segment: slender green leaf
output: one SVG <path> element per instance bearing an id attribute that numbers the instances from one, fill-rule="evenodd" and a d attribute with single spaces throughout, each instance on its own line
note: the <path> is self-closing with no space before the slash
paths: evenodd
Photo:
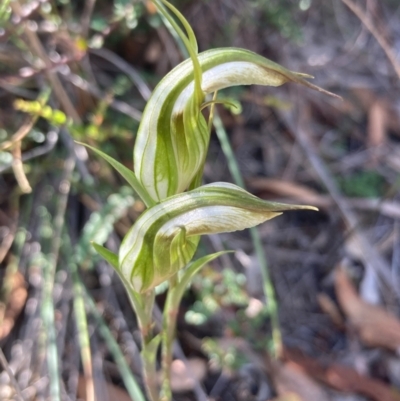
<path id="1" fill-rule="evenodd" d="M 117 270 L 118 270 L 118 255 L 114 253 L 106 248 L 92 241 L 92 245 L 95 249 L 98 254 L 104 259 L 113 267 Z"/>
<path id="2" fill-rule="evenodd" d="M 145 189 L 138 180 L 135 175 L 133 171 L 130 170 L 122 164 L 113 158 L 109 156 L 103 152 L 89 145 L 79 142 L 75 142 L 86 147 L 92 150 L 97 154 L 103 158 L 116 169 L 131 186 L 134 190 L 140 197 L 146 205 L 148 207 L 152 207 L 155 203 Z"/>
<path id="3" fill-rule="evenodd" d="M 176 287 L 173 290 L 177 292 L 174 294 L 174 298 L 181 300 L 185 290 L 189 285 L 194 276 L 200 271 L 202 267 L 209 263 L 213 260 L 224 254 L 233 252 L 235 251 L 222 251 L 201 257 L 201 258 L 189 264 L 189 265 L 183 272 Z"/>

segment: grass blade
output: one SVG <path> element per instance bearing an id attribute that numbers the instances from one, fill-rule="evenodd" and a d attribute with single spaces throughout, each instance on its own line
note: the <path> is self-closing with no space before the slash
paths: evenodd
<path id="1" fill-rule="evenodd" d="M 59 364 L 59 360 L 56 340 L 55 317 L 55 311 L 53 299 L 54 277 L 56 263 L 51 261 L 45 262 L 43 274 L 44 285 L 43 290 L 43 301 L 41 307 L 41 317 L 43 322 L 42 339 L 43 343 L 47 349 L 46 356 L 49 375 L 50 399 L 56 401 L 61 401 L 60 383 Z"/>
<path id="2" fill-rule="evenodd" d="M 279 325 L 277 302 L 275 292 L 270 275 L 266 256 L 264 250 L 259 232 L 257 228 L 249 228 L 250 232 L 263 279 L 263 287 L 269 315 L 271 320 L 272 332 L 272 352 L 275 357 L 280 355 L 282 348 L 282 340 Z M 240 187 L 245 188 L 245 184 L 225 129 L 221 120 L 217 112 L 215 110 L 213 123 L 224 154 L 227 160 L 229 169 L 235 183 Z"/>
<path id="3" fill-rule="evenodd" d="M 43 343 L 47 348 L 46 358 L 49 372 L 50 392 L 50 399 L 56 401 L 61 401 L 59 358 L 56 339 L 57 338 L 55 324 L 55 311 L 53 295 L 55 277 L 61 244 L 61 236 L 65 221 L 65 216 L 70 186 L 70 179 L 75 166 L 74 156 L 70 155 L 65 159 L 64 166 L 59 182 L 64 184 L 59 186 L 59 190 L 55 199 L 57 199 L 56 210 L 52 223 L 53 227 L 50 252 L 44 260 L 43 277 L 44 284 L 43 287 L 43 300 L 41 308 L 41 314 L 43 323 L 42 338 Z"/>
<path id="4" fill-rule="evenodd" d="M 105 341 L 110 352 L 121 374 L 121 376 L 127 391 L 133 401 L 146 401 L 142 391 L 133 375 L 127 362 L 119 346 L 107 325 L 104 321 L 93 300 L 81 283 L 80 285 L 85 297 L 85 303 L 97 323 L 99 332 Z"/>
<path id="5" fill-rule="evenodd" d="M 76 323 L 77 327 L 81 358 L 85 380 L 86 398 L 87 401 L 95 401 L 95 393 L 93 375 L 93 371 L 92 358 L 90 346 L 90 341 L 84 297 L 78 271 L 77 265 L 73 262 L 68 264 L 71 275 L 73 284 L 73 307 L 76 318 Z"/>

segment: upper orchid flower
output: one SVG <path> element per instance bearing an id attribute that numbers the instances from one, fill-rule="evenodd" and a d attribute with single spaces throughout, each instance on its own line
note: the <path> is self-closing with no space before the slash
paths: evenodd
<path id="1" fill-rule="evenodd" d="M 184 25 L 188 34 L 187 38 L 178 26 L 174 26 L 187 48 L 191 58 L 180 64 L 162 79 L 154 91 L 144 111 L 134 147 L 134 171 L 137 178 L 156 202 L 175 194 L 183 192 L 188 188 L 204 164 L 209 142 L 209 132 L 207 123 L 201 111 L 206 95 L 224 88 L 237 85 L 249 85 L 253 84 L 275 86 L 279 86 L 287 82 L 294 82 L 325 93 L 332 94 L 304 79 L 312 76 L 290 71 L 280 65 L 250 51 L 236 48 L 214 49 L 197 54 L 197 45 L 193 32 L 179 12 L 169 5 Z M 161 12 L 165 11 L 160 1 L 155 0 Z M 165 17 L 170 16 L 165 12 Z"/>

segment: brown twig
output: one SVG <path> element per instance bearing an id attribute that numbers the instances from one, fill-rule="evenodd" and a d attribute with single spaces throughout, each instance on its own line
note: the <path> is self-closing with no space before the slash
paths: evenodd
<path id="1" fill-rule="evenodd" d="M 0 264 L 2 263 L 6 256 L 14 241 L 15 236 L 17 227 L 17 226 L 15 218 L 14 216 L 12 220 L 9 215 L 8 217 L 4 212 L 0 210 L 0 225 L 2 220 L 3 220 L 3 224 L 8 225 L 9 232 L 6 234 L 1 244 L 0 245 Z"/>
<path id="2" fill-rule="evenodd" d="M 23 164 L 21 158 L 21 141 L 17 141 L 12 150 L 13 159 L 12 166 L 13 171 L 16 179 L 20 188 L 23 193 L 29 193 L 33 191 L 26 176 L 23 168 Z"/>
<path id="3" fill-rule="evenodd" d="M 299 124 L 295 124 L 292 117 L 282 111 L 277 111 L 284 122 L 290 130 L 305 153 L 311 165 L 329 192 L 331 197 L 337 206 L 349 232 L 353 237 L 359 247 L 362 251 L 362 260 L 366 268 L 374 270 L 386 285 L 393 290 L 396 295 L 400 297 L 400 290 L 393 283 L 392 277 L 389 266 L 363 232 L 360 228 L 358 218 L 344 197 L 343 198 L 337 185 L 329 170 L 319 155 L 315 146 L 304 128 L 307 115 L 307 111 L 304 106 L 301 112 L 302 120 Z"/>
<path id="4" fill-rule="evenodd" d="M 372 22 L 361 8 L 351 0 L 341 0 L 360 20 L 375 38 L 384 51 L 386 55 L 391 63 L 399 79 L 400 79 L 400 65 L 396 58 L 395 54 L 391 47 L 384 37 L 376 28 Z"/>
<path id="5" fill-rule="evenodd" d="M 65 76 L 65 78 L 78 88 L 89 93 L 98 99 L 103 99 L 105 95 L 100 89 L 93 85 L 89 82 L 76 74 L 71 73 Z M 109 105 L 110 108 L 115 110 L 128 116 L 140 122 L 142 117 L 142 112 L 141 112 L 127 103 L 119 100 L 112 99 Z"/>
<path id="6" fill-rule="evenodd" d="M 4 354 L 1 348 L 0 349 L 0 364 L 7 373 L 14 388 L 16 392 L 16 395 L 19 400 L 20 401 L 25 401 L 18 383 L 12 371 Z"/>
<path id="7" fill-rule="evenodd" d="M 96 1 L 97 0 L 86 0 L 85 3 L 84 9 L 82 14 L 81 23 L 81 35 L 85 38 L 88 36 L 90 25 L 91 18 Z"/>
<path id="8" fill-rule="evenodd" d="M 128 76 L 135 85 L 143 98 L 147 101 L 151 95 L 151 90 L 143 79 L 133 66 L 132 66 L 112 51 L 103 48 L 101 49 L 91 49 L 90 53 L 102 58 L 106 60 L 111 63 L 118 68 Z"/>
<path id="9" fill-rule="evenodd" d="M 5 150 L 14 146 L 24 138 L 31 130 L 36 122 L 38 118 L 37 116 L 32 116 L 34 117 L 27 117 L 27 118 L 24 123 L 12 137 L 11 139 L 0 144 L 0 150 Z"/>
<path id="10" fill-rule="evenodd" d="M 322 195 L 308 187 L 293 182 L 280 179 L 266 178 L 253 178 L 246 180 L 246 184 L 253 190 L 260 192 L 266 191 L 277 195 L 277 199 L 273 200 L 280 202 L 285 202 L 289 199 L 306 203 L 311 204 L 317 207 L 326 209 L 331 208 L 335 204 L 332 198 L 328 195 Z M 353 198 L 343 197 L 343 199 L 352 209 L 356 209 L 364 211 L 377 212 L 393 219 L 400 219 L 400 202 L 387 200 L 383 200 L 378 198 Z"/>

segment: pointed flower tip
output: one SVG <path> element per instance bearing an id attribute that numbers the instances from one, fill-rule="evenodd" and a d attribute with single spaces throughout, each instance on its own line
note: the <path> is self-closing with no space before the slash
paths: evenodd
<path id="1" fill-rule="evenodd" d="M 317 207 L 309 205 L 293 205 L 291 209 L 288 209 L 288 211 L 291 210 L 306 210 L 317 211 L 318 213 L 319 209 Z"/>
<path id="2" fill-rule="evenodd" d="M 323 88 L 316 85 L 308 81 L 308 80 L 316 78 L 314 76 L 309 74 L 297 72 L 293 73 L 302 80 L 301 81 L 301 82 L 310 88 L 318 91 L 325 94 L 338 99 L 342 100 L 344 99 L 340 96 Z"/>
<path id="3" fill-rule="evenodd" d="M 317 211 L 318 213 L 319 209 L 318 208 L 313 206 L 307 205 L 302 208 L 308 210 Z"/>
<path id="4" fill-rule="evenodd" d="M 307 79 L 313 79 L 316 78 L 312 75 L 306 73 L 296 72 L 295 73 L 296 75 L 302 78 Z"/>
<path id="5" fill-rule="evenodd" d="M 341 96 L 329 91 L 322 88 L 318 86 L 315 86 L 314 90 L 315 89 L 320 92 L 335 98 L 341 100 L 341 101 L 345 100 Z"/>
<path id="6" fill-rule="evenodd" d="M 341 96 L 327 90 L 308 81 L 304 80 L 304 78 L 311 79 L 315 78 L 312 76 L 306 76 L 309 74 L 301 74 L 297 73 L 295 74 L 302 78 L 302 83 L 304 84 L 311 89 L 313 89 L 317 91 L 325 94 L 332 97 L 339 99 L 339 100 L 343 100 L 343 98 Z"/>
<path id="7" fill-rule="evenodd" d="M 288 204 L 279 203 L 264 201 L 266 205 L 268 202 L 271 206 L 271 211 L 272 211 L 277 214 L 275 215 L 280 215 L 286 212 L 295 211 L 307 210 L 314 211 L 320 211 L 317 207 L 309 205 Z"/>

